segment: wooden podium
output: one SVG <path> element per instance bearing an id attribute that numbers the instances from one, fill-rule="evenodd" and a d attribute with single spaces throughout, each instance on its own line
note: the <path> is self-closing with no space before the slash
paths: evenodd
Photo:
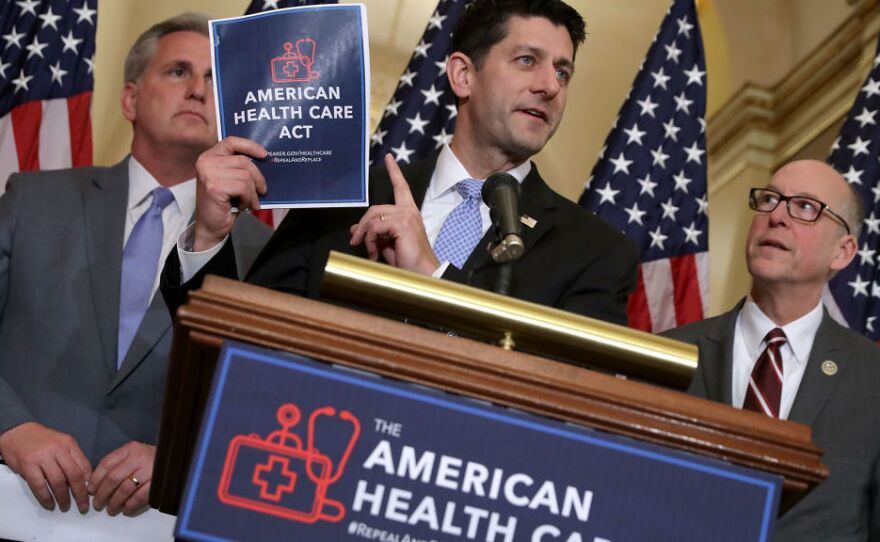
<path id="1" fill-rule="evenodd" d="M 659 387 L 625 379 L 459 337 L 452 336 L 349 309 L 220 278 L 208 276 L 202 289 L 193 293 L 178 313 L 149 504 L 163 512 L 177 514 L 222 342 L 228 339 L 303 355 L 316 359 L 503 405 L 544 416 L 767 472 L 785 478 L 779 511 L 785 511 L 827 476 L 827 469 L 820 463 L 821 451 L 811 443 L 809 427 L 740 410 Z"/>

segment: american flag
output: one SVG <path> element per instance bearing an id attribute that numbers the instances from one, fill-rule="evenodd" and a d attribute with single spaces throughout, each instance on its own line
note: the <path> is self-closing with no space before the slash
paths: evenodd
<path id="1" fill-rule="evenodd" d="M 708 233 L 705 130 L 706 74 L 701 35 L 693 0 L 675 0 L 664 19 L 595 165 L 580 203 L 624 232 L 639 244 L 641 252 L 637 289 L 630 298 L 628 312 L 631 327 L 655 333 L 703 318 L 708 304 Z"/>
<path id="2" fill-rule="evenodd" d="M 252 0 L 245 12 L 246 15 L 267 11 L 284 8 L 324 4 L 336 4 L 338 0 Z M 289 209 L 265 209 L 267 210 L 252 211 L 253 215 L 271 227 L 276 228 L 281 222 Z"/>
<path id="3" fill-rule="evenodd" d="M 455 96 L 451 90 L 446 75 L 446 65 L 451 49 L 451 33 L 470 0 L 440 0 L 399 82 L 396 90 L 385 110 L 381 121 L 371 138 L 370 163 L 381 163 L 383 156 L 390 151 L 398 162 L 409 163 L 424 158 L 451 140 L 457 113 Z"/>
<path id="4" fill-rule="evenodd" d="M 825 303 L 829 310 L 838 320 L 875 341 L 880 340 L 880 324 L 877 320 L 880 315 L 880 239 L 880 126 L 877 114 L 880 107 L 880 46 L 879 44 L 871 72 L 862 86 L 834 144 L 828 162 L 840 172 L 861 194 L 865 205 L 866 215 L 859 241 L 859 250 L 854 262 L 834 277 L 829 285 L 830 295 L 825 295 Z"/>
<path id="5" fill-rule="evenodd" d="M 13 172 L 92 165 L 92 143 L 90 106 L 94 82 L 93 74 L 97 17 L 96 0 L 0 0 L 0 99 L 0 193 L 5 189 L 5 180 Z"/>

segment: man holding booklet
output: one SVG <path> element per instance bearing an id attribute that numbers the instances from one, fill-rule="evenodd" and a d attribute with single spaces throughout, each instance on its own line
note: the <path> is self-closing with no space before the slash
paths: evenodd
<path id="1" fill-rule="evenodd" d="M 556 130 L 562 118 L 578 45 L 585 39 L 584 22 L 578 13 L 560 0 L 476 0 L 462 16 L 453 36 L 453 51 L 447 62 L 447 75 L 458 100 L 457 122 L 452 142 L 425 161 L 400 168 L 388 154 L 383 167 L 370 171 L 369 209 L 296 209 L 290 212 L 255 263 L 246 280 L 259 285 L 313 297 L 317 295 L 329 250 L 346 251 L 408 270 L 491 290 L 498 272 L 486 249 L 491 236 L 488 207 L 480 199 L 481 182 L 494 172 L 506 172 L 520 183 L 524 254 L 513 266 L 511 296 L 625 325 L 627 300 L 636 283 L 637 252 L 633 242 L 601 220 L 548 188 L 529 158 L 540 151 Z M 183 234 L 163 273 L 163 291 L 170 306 L 179 306 L 186 291 L 198 287 L 205 273 L 235 276 L 235 248 L 228 236 L 237 218 L 233 207 L 259 208 L 258 196 L 266 190 L 265 179 L 252 160 L 265 159 L 267 150 L 253 141 L 229 136 L 199 157 L 196 220 Z"/>
<path id="2" fill-rule="evenodd" d="M 0 460 L 25 481 L 39 503 L 48 510 L 107 511 L 110 515 L 139 513 L 145 509 L 149 493 L 171 337 L 171 321 L 158 290 L 158 272 L 195 209 L 195 160 L 216 142 L 207 16 L 188 12 L 156 24 L 139 37 L 127 55 L 120 105 L 133 130 L 131 153 L 116 165 L 13 174 L 0 201 L 0 456 Z M 232 233 L 238 246 L 239 268 L 245 271 L 271 232 L 253 217 L 243 217 Z"/>

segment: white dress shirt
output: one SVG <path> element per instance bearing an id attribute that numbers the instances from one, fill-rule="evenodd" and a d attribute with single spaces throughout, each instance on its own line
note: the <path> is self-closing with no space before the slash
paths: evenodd
<path id="1" fill-rule="evenodd" d="M 433 246 L 438 236 L 443 223 L 451 211 L 464 200 L 454 188 L 459 181 L 472 178 L 448 145 L 444 145 L 441 150 L 420 210 L 429 242 Z M 192 247 L 194 228 L 192 224 L 181 233 L 177 248 L 181 264 L 181 277 L 184 282 L 188 281 L 212 258 L 218 253 L 228 237 L 213 247 L 201 252 L 193 252 L 187 249 Z M 527 161 L 506 172 L 521 183 L 531 170 L 531 161 Z M 481 202 L 482 231 L 484 235 L 491 225 L 490 215 L 488 206 Z M 449 262 L 441 262 L 440 266 L 432 276 L 440 277 L 448 266 Z M 482 181 L 486 179 L 476 179 Z"/>
<path id="2" fill-rule="evenodd" d="M 751 373 L 755 363 L 766 346 L 764 339 L 770 331 L 778 326 L 763 313 L 756 303 L 749 297 L 745 302 L 737 318 L 735 329 L 733 350 L 732 405 L 742 409 Z M 820 300 L 818 305 L 804 316 L 782 327 L 787 340 L 780 350 L 783 368 L 783 383 L 779 416 L 781 420 L 788 418 L 808 361 L 816 333 L 823 317 L 823 306 Z"/>
<path id="3" fill-rule="evenodd" d="M 163 246 L 160 260 L 155 263 L 157 267 L 151 296 L 151 300 L 158 288 L 160 275 L 166 259 L 181 233 L 192 218 L 195 208 L 195 178 L 170 187 L 174 200 L 163 209 L 162 216 L 164 230 L 163 235 Z M 124 235 L 124 244 L 127 242 L 133 228 L 142 215 L 149 209 L 152 203 L 151 192 L 160 185 L 152 175 L 132 156 L 129 160 L 128 166 L 129 182 L 129 190 Z"/>

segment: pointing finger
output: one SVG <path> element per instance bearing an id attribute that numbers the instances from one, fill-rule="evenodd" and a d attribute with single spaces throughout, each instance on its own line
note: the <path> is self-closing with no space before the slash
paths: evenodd
<path id="1" fill-rule="evenodd" d="M 416 206 L 415 202 L 412 196 L 409 186 L 398 165 L 391 154 L 387 153 L 384 158 L 385 165 L 389 175 L 393 189 L 395 205 L 399 205 Z"/>

